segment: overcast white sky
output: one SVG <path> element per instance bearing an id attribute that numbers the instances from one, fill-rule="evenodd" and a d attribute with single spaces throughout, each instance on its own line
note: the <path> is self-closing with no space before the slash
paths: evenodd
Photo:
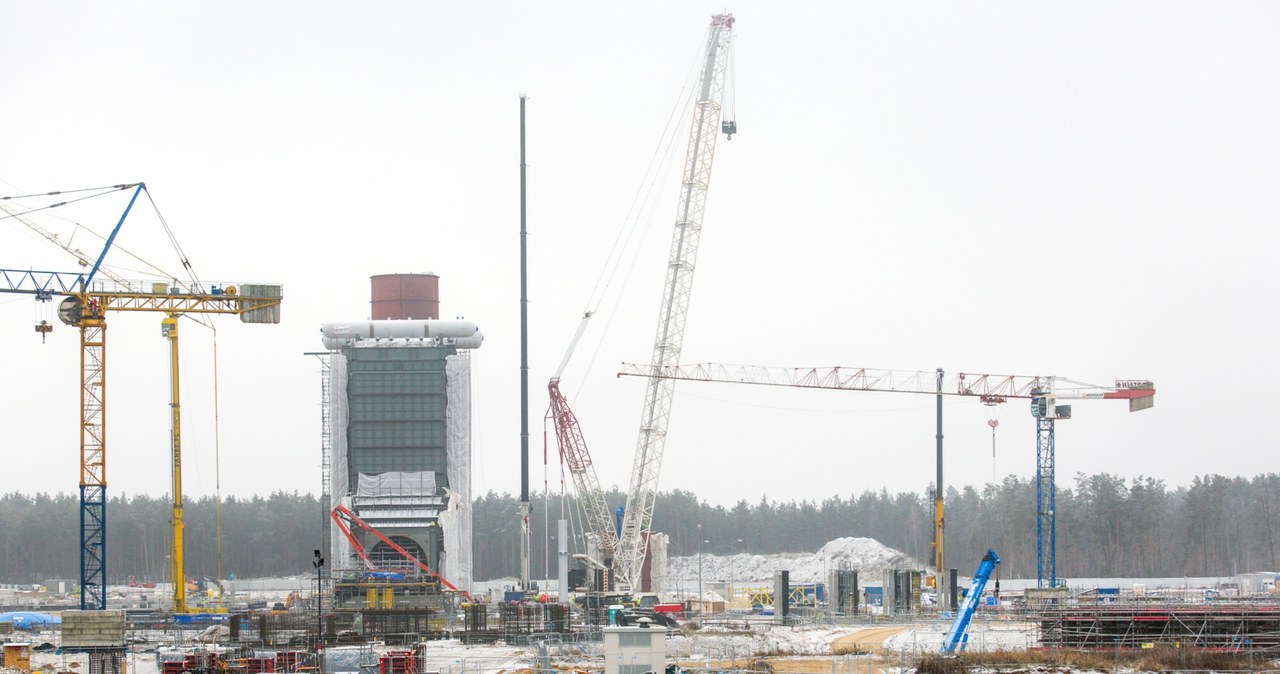
<path id="1" fill-rule="evenodd" d="M 1270 3 L 974 2 L 941 4 L 736 2 L 736 113 L 741 135 L 719 144 L 682 360 L 1057 375 L 1093 382 L 1148 377 L 1159 387 L 1155 409 L 1130 415 L 1122 403 L 1082 402 L 1058 429 L 1059 484 L 1079 472 L 1153 476 L 1177 486 L 1207 472 L 1250 476 L 1276 469 L 1270 383 L 1278 380 L 1275 260 L 1280 169 L 1280 7 Z M 321 322 L 367 317 L 370 274 L 432 270 L 441 276 L 442 316 L 475 319 L 487 336 L 475 359 L 475 491 L 517 491 L 519 486 L 518 94 L 528 93 L 533 483 L 540 486 L 545 383 L 560 360 L 638 188 L 718 3 L 411 2 L 27 3 L 0 1 L 7 100 L 0 118 L 0 195 L 145 181 L 202 280 L 285 284 L 284 323 L 273 327 L 218 320 L 222 492 L 319 491 L 320 386 L 316 359 Z M 679 384 L 661 486 L 692 490 L 711 503 L 821 497 L 877 489 L 924 491 L 934 478 L 932 397 Z M 49 313 L 25 296 L 0 295 L 0 438 L 4 447 L 0 491 L 75 491 L 78 478 L 78 335 L 62 325 L 42 345 L 31 324 Z M 626 288 L 619 282 L 564 379 L 605 485 L 627 483 L 643 394 L 640 380 L 614 378 L 619 362 L 648 360 L 676 196 L 670 173 Z M 112 315 L 109 333 L 108 494 L 168 491 L 166 350 L 157 315 Z M 1021 400 L 996 411 L 961 399 L 947 404 L 947 483 L 980 486 L 998 475 L 1034 476 L 1034 424 Z M 215 491 L 212 342 L 208 330 L 183 322 L 186 493 Z M 74 269 L 72 260 L 10 220 L 0 221 L 0 268 Z M 143 208 L 126 225 L 117 244 L 169 269 L 177 266 L 153 214 Z M 119 199 L 74 217 L 103 233 L 118 216 Z M 137 265 L 115 253 L 109 260 L 127 277 Z M 987 418 L 999 416 L 995 466 Z M 82 230 L 75 240 L 96 253 L 97 244 Z M 40 220 L 69 236 L 66 220 Z M 678 119 L 679 152 L 689 121 Z"/>

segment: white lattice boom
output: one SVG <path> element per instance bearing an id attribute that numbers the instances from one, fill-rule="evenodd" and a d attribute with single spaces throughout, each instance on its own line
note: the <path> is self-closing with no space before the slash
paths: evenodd
<path id="1" fill-rule="evenodd" d="M 651 365 L 657 368 L 678 364 L 682 345 L 709 181 L 720 122 L 721 105 L 734 21 L 732 14 L 713 15 L 708 33 L 698 96 L 695 104 L 678 208 Z M 639 589 L 648 533 L 651 529 L 656 492 L 675 382 L 670 379 L 653 378 L 648 381 L 637 444 L 614 568 L 620 584 L 631 589 Z"/>

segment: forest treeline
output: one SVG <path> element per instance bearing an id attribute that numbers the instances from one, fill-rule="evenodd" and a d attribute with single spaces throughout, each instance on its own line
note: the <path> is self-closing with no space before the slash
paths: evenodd
<path id="1" fill-rule="evenodd" d="M 1059 577 L 1159 577 L 1232 575 L 1239 572 L 1280 570 L 1277 549 L 1280 525 L 1280 473 L 1248 478 L 1207 475 L 1174 489 L 1151 477 L 1128 479 L 1102 473 L 1076 476 L 1072 484 L 1060 484 L 1057 495 L 1057 560 Z M 922 493 L 867 492 L 812 501 L 743 500 L 730 507 L 706 504 L 693 492 L 677 490 L 660 494 L 653 529 L 670 535 L 670 555 L 696 554 L 700 537 L 707 554 L 813 552 L 832 539 L 848 536 L 870 537 L 926 563 L 930 558 L 933 493 Z M 224 499 L 221 509 L 221 561 L 216 546 L 217 510 L 212 497 L 191 501 L 184 507 L 187 575 L 250 577 L 310 573 L 312 550 L 319 546 L 323 514 L 316 496 L 279 492 L 266 497 Z M 989 547 L 999 551 L 1005 578 L 1036 576 L 1035 481 L 1010 476 L 998 485 L 947 491 L 945 503 L 947 562 L 967 573 Z M 0 582 L 23 583 L 78 576 L 78 504 L 75 495 L 0 495 Z M 108 506 L 107 568 L 110 582 L 165 579 L 168 553 L 170 506 L 163 497 L 113 497 Z M 519 557 L 518 503 L 514 496 L 490 492 L 474 500 L 474 561 L 477 580 L 516 575 Z M 576 507 L 554 496 L 545 504 L 538 496 L 533 505 L 532 572 L 540 576 L 548 560 L 554 570 L 556 541 L 545 546 L 545 518 L 553 522 Z M 607 495 L 611 509 L 625 501 L 616 488 Z"/>

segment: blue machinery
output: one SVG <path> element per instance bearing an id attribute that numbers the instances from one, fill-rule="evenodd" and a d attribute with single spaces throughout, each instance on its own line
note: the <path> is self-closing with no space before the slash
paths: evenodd
<path id="1" fill-rule="evenodd" d="M 993 571 L 999 563 L 999 559 L 996 553 L 989 549 L 981 561 L 973 578 L 973 582 L 967 593 L 956 617 L 945 637 L 940 650 L 941 654 L 952 654 L 956 652 L 958 646 L 962 649 L 967 640 L 967 627 L 980 600 L 986 585 Z"/>

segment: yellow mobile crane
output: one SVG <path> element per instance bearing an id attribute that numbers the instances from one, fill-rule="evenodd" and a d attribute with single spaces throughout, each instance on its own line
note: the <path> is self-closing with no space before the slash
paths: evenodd
<path id="1" fill-rule="evenodd" d="M 188 612 L 183 556 L 178 345 L 177 318 L 184 314 L 236 314 L 245 323 L 278 323 L 282 291 L 280 284 L 246 285 L 217 284 L 206 287 L 193 277 L 189 284 L 128 282 L 102 268 L 102 262 L 139 195 L 147 191 L 144 183 L 112 186 L 111 191 L 133 189 L 133 194 L 89 272 L 62 272 L 0 269 L 0 292 L 32 294 L 40 302 L 63 296 L 57 315 L 64 324 L 79 328 L 81 347 L 80 398 L 81 435 L 80 498 L 80 609 L 106 609 L 106 389 L 106 312 L 160 312 L 166 315 L 162 322 L 162 332 L 170 346 L 171 391 L 172 529 L 171 571 L 174 589 L 173 610 L 179 614 Z M 33 226 L 89 266 L 87 257 Z M 32 226 L 23 213 L 6 207 L 7 216 Z M 51 331 L 53 326 L 42 320 L 34 329 L 43 336 Z M 112 281 L 97 280 L 99 271 Z"/>

